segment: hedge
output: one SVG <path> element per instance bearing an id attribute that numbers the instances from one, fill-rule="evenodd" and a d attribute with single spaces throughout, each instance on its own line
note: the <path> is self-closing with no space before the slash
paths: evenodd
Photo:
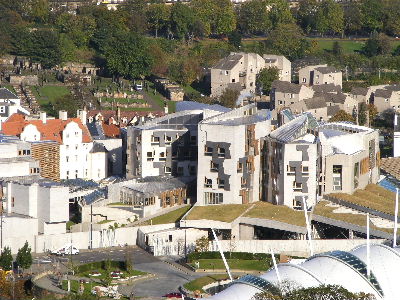
<path id="1" fill-rule="evenodd" d="M 93 262 L 77 266 L 77 272 L 80 273 L 91 271 L 93 270 L 104 269 L 106 268 L 105 263 L 106 265 L 106 261 L 100 261 L 96 262 Z M 126 263 L 123 261 L 110 261 L 110 267 L 112 268 L 116 268 L 127 271 L 126 270 Z"/>

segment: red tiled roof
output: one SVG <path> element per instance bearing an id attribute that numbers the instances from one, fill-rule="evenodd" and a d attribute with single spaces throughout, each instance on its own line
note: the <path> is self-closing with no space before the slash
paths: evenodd
<path id="1" fill-rule="evenodd" d="M 117 125 L 111 124 L 107 124 L 103 122 L 102 125 L 103 130 L 106 137 L 113 137 L 111 138 L 119 137 L 120 135 L 120 129 Z"/>
<path id="2" fill-rule="evenodd" d="M 26 126 L 30 124 L 34 125 L 38 130 L 41 134 L 41 140 L 51 140 L 62 144 L 62 132 L 67 124 L 71 122 L 76 122 L 82 131 L 82 142 L 87 143 L 92 141 L 90 134 L 86 126 L 84 126 L 79 118 L 70 118 L 66 120 L 56 119 L 48 119 L 45 125 L 41 120 L 25 120 L 24 116 L 19 114 L 14 114 L 2 124 L 2 133 L 6 135 L 11 135 L 20 136 Z"/>

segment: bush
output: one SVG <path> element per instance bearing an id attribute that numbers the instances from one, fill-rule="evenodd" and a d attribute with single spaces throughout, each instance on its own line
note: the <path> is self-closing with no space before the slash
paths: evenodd
<path id="1" fill-rule="evenodd" d="M 77 268 L 77 272 L 79 273 L 82 273 L 94 270 L 103 269 L 103 270 L 106 269 L 106 261 L 100 261 L 98 262 L 94 262 L 81 265 L 80 264 Z M 110 268 L 115 268 L 127 271 L 126 267 L 126 263 L 123 261 L 110 261 L 109 264 L 110 264 Z"/>

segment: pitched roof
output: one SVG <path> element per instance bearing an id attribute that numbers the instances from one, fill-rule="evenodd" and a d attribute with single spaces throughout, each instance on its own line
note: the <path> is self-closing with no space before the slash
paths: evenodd
<path id="1" fill-rule="evenodd" d="M 393 157 L 389 158 L 382 158 L 380 168 L 385 172 L 391 175 L 397 179 L 400 180 L 400 157 Z"/>
<path id="2" fill-rule="evenodd" d="M 330 116 L 334 116 L 340 109 L 341 108 L 337 105 L 333 105 L 331 106 L 327 106 L 327 115 Z"/>
<path id="3" fill-rule="evenodd" d="M 115 137 L 119 137 L 120 135 L 120 129 L 117 125 L 113 124 L 107 124 L 103 122 L 102 125 L 103 130 L 106 137 L 110 137 L 114 138 Z"/>
<path id="4" fill-rule="evenodd" d="M 317 93 L 340 93 L 341 91 L 341 87 L 332 83 L 328 84 L 320 85 L 315 85 L 311 86 L 311 90 L 312 89 Z"/>
<path id="5" fill-rule="evenodd" d="M 55 141 L 61 144 L 62 142 L 62 133 L 68 123 L 75 122 L 79 126 L 82 131 L 82 142 L 87 143 L 92 141 L 90 134 L 86 126 L 84 126 L 79 118 L 70 118 L 66 120 L 56 119 L 48 119 L 45 124 L 40 120 L 25 120 L 24 116 L 20 115 L 19 116 L 14 114 L 2 124 L 2 133 L 6 135 L 11 135 L 20 136 L 26 126 L 31 124 L 35 126 L 41 134 L 40 141 L 48 140 Z"/>
<path id="6" fill-rule="evenodd" d="M 379 89 L 377 89 L 374 94 L 375 97 L 388 98 L 390 98 L 393 92 L 393 90 Z"/>
<path id="7" fill-rule="evenodd" d="M 108 151 L 103 144 L 97 143 L 95 142 L 92 149 L 91 148 L 90 153 L 107 153 Z"/>
<path id="8" fill-rule="evenodd" d="M 361 95 L 366 96 L 368 92 L 368 88 L 360 87 L 353 87 L 350 93 L 354 95 Z"/>
<path id="9" fill-rule="evenodd" d="M 324 97 L 324 98 L 326 102 L 330 102 L 338 104 L 344 104 L 345 101 L 347 97 L 345 94 L 341 93 L 336 94 L 330 93 L 324 93 L 322 94 L 318 94 L 318 96 Z"/>
<path id="10" fill-rule="evenodd" d="M 0 99 L 18 99 L 18 97 L 13 93 L 6 88 L 0 88 Z"/>
<path id="11" fill-rule="evenodd" d="M 314 98 L 305 99 L 304 102 L 306 106 L 307 109 L 315 109 L 322 108 L 327 106 L 324 98 L 322 97 L 312 97 Z"/>
<path id="12" fill-rule="evenodd" d="M 287 93 L 291 93 L 295 94 L 299 93 L 302 87 L 302 85 L 300 85 L 292 83 L 286 81 L 274 80 L 272 84 L 272 89 L 274 89 L 279 92 Z"/>
<path id="13" fill-rule="evenodd" d="M 241 58 L 242 60 L 243 55 L 239 54 L 232 54 L 220 60 L 213 68 L 214 69 L 230 70 L 237 65 Z"/>
<path id="14" fill-rule="evenodd" d="M 339 73 L 341 71 L 339 71 L 335 68 L 331 66 L 327 66 L 325 67 L 319 67 L 315 68 L 315 70 L 323 74 L 335 73 Z"/>

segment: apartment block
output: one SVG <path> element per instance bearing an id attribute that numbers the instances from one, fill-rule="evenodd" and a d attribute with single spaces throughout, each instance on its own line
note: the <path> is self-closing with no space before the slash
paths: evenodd
<path id="1" fill-rule="evenodd" d="M 232 89 L 245 92 L 254 93 L 256 90 L 256 76 L 265 66 L 265 60 L 259 55 L 255 53 L 233 53 L 228 56 L 220 60 L 215 66 L 211 68 L 211 96 L 216 97 L 220 96 L 226 89 Z"/>
<path id="2" fill-rule="evenodd" d="M 299 70 L 299 84 L 308 85 L 308 86 L 317 85 L 334 84 L 334 85 L 342 87 L 342 72 L 335 69 L 334 67 L 329 66 L 325 65 L 316 65 L 304 67 Z"/>
<path id="3" fill-rule="evenodd" d="M 278 111 L 284 108 L 296 103 L 312 97 L 314 96 L 314 91 L 309 87 L 304 85 L 300 85 L 290 82 L 277 80 L 273 82 L 270 95 L 270 102 L 274 109 Z"/>
<path id="4" fill-rule="evenodd" d="M 259 200 L 260 151 L 260 139 L 270 132 L 271 123 L 269 110 L 257 110 L 255 103 L 231 111 L 206 118 L 199 123 L 197 190 L 197 205 L 228 204 L 242 204 L 254 202 Z"/>
<path id="5" fill-rule="evenodd" d="M 284 81 L 291 82 L 291 63 L 285 56 L 269 54 L 264 54 L 263 57 L 265 61 L 265 68 L 271 68 L 276 67 L 279 71 L 279 80 Z"/>

